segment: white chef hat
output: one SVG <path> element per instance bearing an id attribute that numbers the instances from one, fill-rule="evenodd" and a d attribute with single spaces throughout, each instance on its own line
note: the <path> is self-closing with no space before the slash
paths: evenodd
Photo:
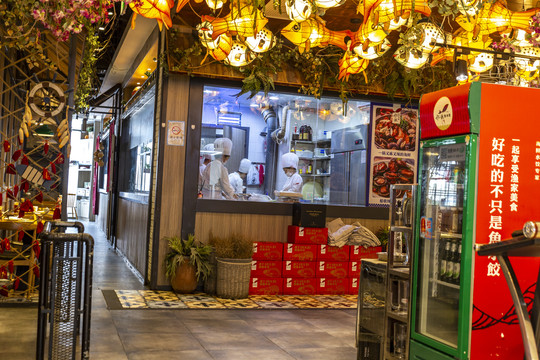
<path id="1" fill-rule="evenodd" d="M 289 152 L 282 155 L 282 166 L 283 168 L 290 167 L 297 169 L 299 160 L 298 156 L 294 153 Z"/>
<path id="2" fill-rule="evenodd" d="M 214 144 L 208 144 L 204 146 L 203 149 L 206 152 L 213 152 L 214 150 Z M 213 160 L 214 160 L 214 156 L 213 155 L 209 153 L 205 153 L 203 156 L 204 159 Z"/>
<path id="3" fill-rule="evenodd" d="M 230 156 L 231 155 L 232 145 L 233 145 L 231 140 L 227 138 L 219 138 L 215 140 L 214 145 L 214 150 L 223 154 L 221 155 L 226 155 Z"/>
<path id="4" fill-rule="evenodd" d="M 251 161 L 249 159 L 245 158 L 243 159 L 242 159 L 239 166 L 239 170 L 237 171 L 244 173 L 248 173 L 251 165 Z"/>

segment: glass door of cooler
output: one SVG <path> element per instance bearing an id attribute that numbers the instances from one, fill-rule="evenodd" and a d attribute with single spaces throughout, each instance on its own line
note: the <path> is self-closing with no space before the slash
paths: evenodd
<path id="1" fill-rule="evenodd" d="M 459 138 L 425 142 L 422 147 L 421 160 L 419 211 L 420 227 L 417 253 L 415 321 L 415 332 L 428 338 L 431 344 L 442 344 L 443 348 L 458 349 L 458 328 L 460 293 L 463 209 L 467 147 L 463 136 Z"/>

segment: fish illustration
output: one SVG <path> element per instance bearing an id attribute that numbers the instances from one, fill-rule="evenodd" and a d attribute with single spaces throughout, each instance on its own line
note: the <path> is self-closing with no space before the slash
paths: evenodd
<path id="1" fill-rule="evenodd" d="M 172 27 L 172 20 L 170 14 L 170 9 L 174 7 L 174 0 L 142 0 L 140 1 L 136 1 L 129 3 L 130 8 L 133 10 L 134 14 L 132 18 L 131 28 L 134 29 L 135 27 L 135 22 L 137 14 L 147 18 L 156 19 L 158 23 L 160 31 L 162 30 L 162 25 L 165 24 L 165 27 L 168 29 Z"/>
<path id="2" fill-rule="evenodd" d="M 348 81 L 349 76 L 352 74 L 357 74 L 365 71 L 369 63 L 369 60 L 362 58 L 356 54 L 350 51 L 346 51 L 342 59 L 339 60 L 339 72 L 338 79 Z"/>
<path id="3" fill-rule="evenodd" d="M 351 37 L 352 33 L 348 30 L 340 31 L 333 31 L 326 28 L 322 22 L 314 18 L 311 18 L 300 23 L 292 22 L 284 28 L 282 29 L 281 34 L 299 48 L 301 53 L 314 47 L 333 45 L 337 46 L 347 51 L 347 40 Z"/>
<path id="4" fill-rule="evenodd" d="M 227 33 L 230 35 L 239 35 L 245 37 L 251 37 L 255 35 L 264 28 L 268 21 L 268 20 L 259 9 L 255 9 L 252 5 L 242 5 L 239 10 L 236 6 L 231 8 L 231 12 L 226 16 L 222 18 L 217 18 L 210 16 L 204 14 L 201 18 L 202 22 L 207 21 L 212 24 L 213 28 L 212 38 L 215 39 L 222 34 Z"/>

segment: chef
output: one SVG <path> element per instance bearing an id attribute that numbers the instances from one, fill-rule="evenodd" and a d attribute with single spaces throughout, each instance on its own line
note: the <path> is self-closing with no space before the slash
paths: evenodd
<path id="1" fill-rule="evenodd" d="M 249 172 L 251 165 L 251 161 L 245 158 L 241 160 L 238 171 L 233 173 L 229 175 L 229 181 L 234 190 L 238 194 L 243 193 L 244 188 L 243 184 L 248 172 Z"/>
<path id="2" fill-rule="evenodd" d="M 202 183 L 203 173 L 209 163 L 213 160 L 214 160 L 214 156 L 209 153 L 214 151 L 214 144 L 212 143 L 213 144 L 208 144 L 203 147 L 204 152 L 206 153 L 202 156 L 202 162 L 199 168 L 199 185 Z"/>
<path id="3" fill-rule="evenodd" d="M 215 159 L 209 163 L 203 173 L 202 184 L 202 197 L 206 199 L 235 199 L 234 190 L 230 184 L 229 179 L 228 172 L 224 165 L 230 157 L 232 148 L 232 141 L 227 138 L 217 138 L 214 143 Z"/>
<path id="4" fill-rule="evenodd" d="M 300 193 L 302 188 L 303 182 L 302 178 L 297 172 L 298 165 L 299 159 L 297 155 L 293 153 L 286 153 L 282 155 L 282 167 L 287 179 L 281 191 L 286 191 L 291 192 Z"/>

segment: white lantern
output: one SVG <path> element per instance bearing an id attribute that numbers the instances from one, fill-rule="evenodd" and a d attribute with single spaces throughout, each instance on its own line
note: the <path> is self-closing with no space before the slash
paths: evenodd
<path id="1" fill-rule="evenodd" d="M 540 65 L 540 49 L 535 47 L 530 46 L 530 47 L 521 48 L 520 51 L 516 52 L 517 55 L 525 55 L 537 58 L 535 59 L 523 58 L 519 57 L 515 57 L 514 62 L 515 60 L 516 67 L 520 70 L 526 71 L 530 72 L 538 70 Z"/>
<path id="2" fill-rule="evenodd" d="M 357 46 L 353 49 L 356 54 L 361 57 L 365 59 L 372 60 L 377 58 L 383 55 L 387 51 L 391 48 L 391 43 L 386 37 L 381 44 L 373 46 L 369 46 L 364 52 L 362 45 Z"/>
<path id="3" fill-rule="evenodd" d="M 396 51 L 393 56 L 396 61 L 402 65 L 412 69 L 417 69 L 422 67 L 428 62 L 430 54 L 428 52 L 414 51 L 408 51 L 403 47 L 399 47 Z"/>
<path id="4" fill-rule="evenodd" d="M 251 51 L 258 53 L 262 53 L 267 51 L 271 49 L 275 44 L 275 37 L 272 32 L 265 28 L 264 28 L 255 35 L 256 36 L 251 37 L 247 37 L 245 40 L 246 45 L 248 46 Z"/>
<path id="5" fill-rule="evenodd" d="M 217 45 L 219 42 L 219 36 L 218 38 L 214 40 L 212 39 L 213 27 L 211 23 L 207 21 L 204 21 L 196 26 L 196 29 L 198 33 L 198 36 L 203 46 L 209 49 L 213 49 L 217 47 Z"/>
<path id="6" fill-rule="evenodd" d="M 480 73 L 490 70 L 493 66 L 494 62 L 494 58 L 493 54 L 483 53 L 481 53 L 475 57 L 474 62 L 473 62 L 468 66 L 469 70 L 473 72 Z"/>
<path id="7" fill-rule="evenodd" d="M 286 0 L 286 11 L 289 17 L 292 21 L 301 22 L 306 20 L 311 17 L 312 13 L 312 5 L 309 1 L 305 0 Z"/>
<path id="8" fill-rule="evenodd" d="M 224 1 L 220 0 L 206 0 L 206 5 L 207 3 L 208 7 L 214 10 L 220 9 L 223 7 L 224 3 Z"/>
<path id="9" fill-rule="evenodd" d="M 346 0 L 314 0 L 314 2 L 317 7 L 326 9 L 340 6 L 344 3 L 345 3 Z"/>
<path id="10" fill-rule="evenodd" d="M 405 19 L 401 17 L 396 17 L 390 21 L 389 30 L 390 31 L 395 30 L 407 24 L 408 24 L 410 17 L 406 19 Z"/>
<path id="11" fill-rule="evenodd" d="M 248 64 L 253 61 L 255 57 L 253 53 L 247 48 L 247 46 L 241 43 L 234 41 L 232 45 L 232 49 L 227 57 L 224 61 L 224 63 L 230 65 L 238 67 L 244 66 Z"/>

